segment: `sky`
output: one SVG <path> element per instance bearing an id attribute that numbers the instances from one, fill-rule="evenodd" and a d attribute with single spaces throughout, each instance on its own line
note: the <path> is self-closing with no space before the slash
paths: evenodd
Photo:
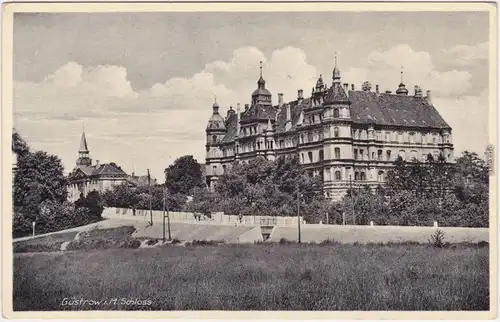
<path id="1" fill-rule="evenodd" d="M 488 143 L 488 25 L 488 12 L 323 12 L 161 12 L 155 13 L 16 13 L 14 17 L 14 127 L 33 149 L 46 151 L 61 157 L 67 173 L 75 166 L 83 126 L 93 161 L 118 163 L 127 173 L 145 174 L 147 168 L 162 183 L 164 179 L 163 170 L 181 155 L 192 155 L 202 164 L 205 158 L 205 129 L 216 96 L 223 116 L 232 105 L 249 103 L 259 75 L 259 62 L 263 60 L 263 72 L 267 87 L 273 95 L 273 103 L 277 103 L 277 93 L 284 93 L 284 101 L 295 100 L 299 88 L 308 96 L 319 75 L 330 85 L 336 54 L 343 83 L 354 84 L 358 90 L 365 80 L 380 85 L 380 91 L 396 90 L 400 80 L 401 65 L 404 71 L 404 81 L 412 94 L 414 85 L 432 91 L 432 102 L 452 128 L 456 156 L 466 149 L 482 155 Z"/>

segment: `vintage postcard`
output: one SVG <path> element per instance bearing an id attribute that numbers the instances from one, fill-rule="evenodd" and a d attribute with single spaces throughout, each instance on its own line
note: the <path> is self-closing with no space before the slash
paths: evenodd
<path id="1" fill-rule="evenodd" d="M 497 166 L 497 6 L 493 3 L 285 3 L 123 3 L 4 3 L 2 10 L 3 300 L 3 315 L 12 318 L 107 318 L 334 319 L 491 319 L 497 316 Z"/>

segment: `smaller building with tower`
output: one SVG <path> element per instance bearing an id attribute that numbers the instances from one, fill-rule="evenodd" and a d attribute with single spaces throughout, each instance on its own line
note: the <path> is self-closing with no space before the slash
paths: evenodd
<path id="1" fill-rule="evenodd" d="M 118 185 L 127 184 L 132 188 L 140 186 L 148 185 L 147 176 L 136 176 L 134 172 L 130 176 L 119 166 L 113 162 L 109 163 L 101 163 L 97 160 L 94 164 L 90 157 L 90 153 L 87 142 L 85 131 L 83 131 L 81 136 L 80 145 L 78 152 L 78 157 L 75 168 L 68 174 L 68 200 L 73 202 L 79 199 L 81 193 L 85 196 L 92 191 L 103 192 Z M 151 184 L 155 184 L 156 180 L 151 178 Z"/>

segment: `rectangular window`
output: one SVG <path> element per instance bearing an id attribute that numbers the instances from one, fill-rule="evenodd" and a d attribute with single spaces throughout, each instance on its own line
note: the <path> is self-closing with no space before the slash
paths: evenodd
<path id="1" fill-rule="evenodd" d="M 359 156 L 358 155 L 358 150 L 356 149 L 354 149 L 354 159 L 357 160 Z"/>
<path id="2" fill-rule="evenodd" d="M 340 159 L 340 148 L 335 148 L 334 151 L 335 155 L 335 159 Z"/>
<path id="3" fill-rule="evenodd" d="M 313 161 L 313 153 L 312 152 L 308 152 L 308 154 L 309 162 L 312 163 Z"/>
<path id="4" fill-rule="evenodd" d="M 360 149 L 359 155 L 360 153 L 360 159 L 363 160 L 363 149 Z"/>

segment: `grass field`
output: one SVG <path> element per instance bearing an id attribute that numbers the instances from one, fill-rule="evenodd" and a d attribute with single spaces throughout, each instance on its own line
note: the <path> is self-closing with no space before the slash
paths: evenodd
<path id="1" fill-rule="evenodd" d="M 461 246 L 452 248 L 434 248 L 423 245 L 345 245 L 251 244 L 237 245 L 183 247 L 169 245 L 150 249 L 120 249 L 14 254 L 14 288 L 13 292 L 14 310 L 285 310 L 489 310 L 489 278 L 488 247 Z M 65 299 L 102 301 L 118 299 L 111 303 L 71 305 L 61 305 Z"/>
<path id="2" fill-rule="evenodd" d="M 66 232 L 54 234 L 49 235 L 37 238 L 20 241 L 13 243 L 13 253 L 30 252 L 43 252 L 60 251 L 61 245 L 65 242 L 72 241 L 75 237 L 79 231 L 69 231 L 71 232 Z"/>

